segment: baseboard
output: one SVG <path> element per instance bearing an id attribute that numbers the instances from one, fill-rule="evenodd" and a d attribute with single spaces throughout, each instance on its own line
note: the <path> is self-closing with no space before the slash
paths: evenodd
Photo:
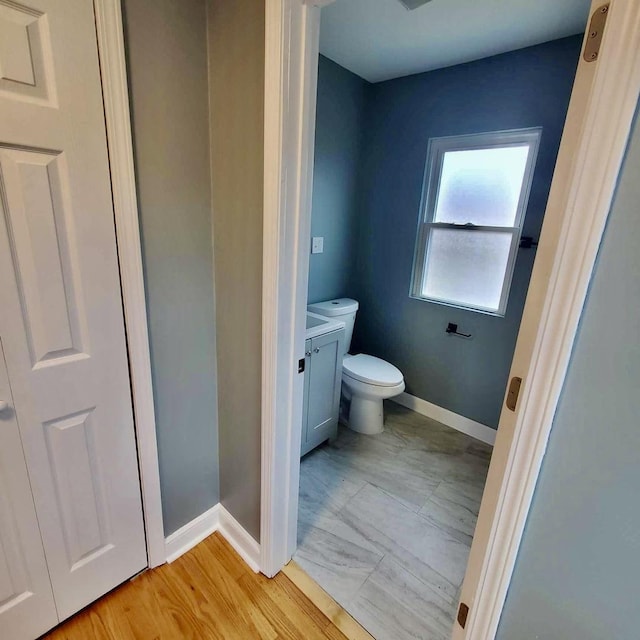
<path id="1" fill-rule="evenodd" d="M 223 536 L 251 569 L 255 572 L 259 572 L 260 549 L 259 545 L 220 503 L 216 505 L 165 538 L 166 562 L 171 563 L 201 542 L 210 535 L 217 531 Z"/>
<path id="2" fill-rule="evenodd" d="M 217 504 L 170 535 L 165 539 L 166 559 L 169 564 L 191 549 L 210 535 L 219 529 L 220 504 Z"/>
<path id="3" fill-rule="evenodd" d="M 253 571 L 257 573 L 260 569 L 260 546 L 254 539 L 235 519 L 220 503 L 219 508 L 219 531 L 227 541 L 242 558 Z"/>
<path id="4" fill-rule="evenodd" d="M 420 414 L 442 423 L 454 429 L 466 434 L 492 446 L 494 445 L 497 431 L 485 425 L 455 413 L 449 410 L 404 392 L 390 400 Z"/>

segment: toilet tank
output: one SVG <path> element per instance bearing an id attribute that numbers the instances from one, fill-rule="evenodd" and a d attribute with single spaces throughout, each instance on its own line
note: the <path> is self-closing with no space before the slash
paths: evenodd
<path id="1" fill-rule="evenodd" d="M 345 339 L 344 344 L 345 348 L 344 355 L 348 354 L 350 349 L 355 319 L 359 306 L 358 301 L 347 298 L 340 298 L 307 305 L 307 310 L 312 313 L 327 317 L 338 319 L 345 323 Z"/>

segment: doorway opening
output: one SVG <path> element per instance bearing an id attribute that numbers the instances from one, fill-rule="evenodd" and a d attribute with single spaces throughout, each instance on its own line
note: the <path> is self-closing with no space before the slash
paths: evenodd
<path id="1" fill-rule="evenodd" d="M 489 6 L 476 3 L 455 13 L 445 4 L 426 4 L 412 12 L 393 2 L 338 2 L 321 11 L 309 269 L 307 335 L 297 545 L 293 559 L 376 638 L 449 637 L 456 613 L 506 388 L 589 11 L 588 0 L 575 4 L 562 23 L 535 20 L 540 8 L 521 4 L 492 24 Z"/>
<path id="2" fill-rule="evenodd" d="M 491 638 L 495 634 L 555 410 L 602 229 L 607 216 L 640 86 L 634 55 L 638 48 L 634 11 L 618 2 L 607 5 L 607 30 L 595 65 L 580 57 L 546 208 L 545 219 L 511 364 L 508 403 L 500 409 L 499 425 L 465 574 L 459 594 L 453 637 Z M 284 13 L 267 14 L 267 40 L 280 43 L 272 50 L 267 46 L 267 71 L 272 70 L 279 84 L 267 90 L 266 123 L 286 123 L 281 135 L 268 135 L 275 130 L 267 126 L 266 158 L 278 160 L 265 177 L 265 308 L 263 453 L 262 554 L 264 572 L 273 574 L 297 551 L 298 447 L 302 439 L 301 428 L 303 409 L 303 376 L 289 375 L 291 361 L 308 372 L 309 363 L 299 360 L 305 340 L 305 313 L 311 229 L 311 192 L 319 14 L 309 1 L 304 8 L 293 2 Z M 453 346 L 468 339 L 451 333 L 474 334 L 452 318 L 441 329 Z M 399 369 L 405 382 L 414 371 L 380 350 L 376 356 Z M 374 326 L 390 331 L 373 297 L 368 298 Z M 452 136 L 520 130 L 523 125 L 509 125 L 497 130 L 449 132 Z M 408 127 L 407 118 L 396 118 L 389 137 L 402 137 Z M 404 295 L 408 298 L 416 244 L 401 258 L 410 262 Z M 411 171 L 404 172 L 396 182 L 409 192 Z M 387 233 L 389 243 L 398 239 L 400 222 Z M 418 195 L 413 214 L 414 233 L 422 199 Z M 532 236 L 518 252 L 528 252 L 537 238 Z M 402 169 L 410 169 L 408 156 L 397 161 Z M 441 422 L 452 419 L 444 410 L 435 419 Z M 422 223 L 441 222 L 436 212 Z M 615 94 L 615 117 L 611 121 L 611 96 Z M 460 421 L 458 428 L 471 430 L 470 422 Z M 360 341 L 356 322 L 354 351 Z M 314 344 L 304 352 L 313 360 Z M 358 268 L 367 269 L 368 263 L 360 259 Z M 598 8 L 594 2 L 588 14 L 592 16 Z M 290 320 L 292 332 L 281 330 Z M 391 81 L 405 86 L 409 79 Z M 385 517 L 380 511 L 375 526 Z M 418 299 L 415 304 L 435 304 Z M 376 120 L 367 119 L 369 130 Z M 284 528 L 287 536 L 276 539 Z M 422 153 L 428 154 L 428 138 Z M 429 172 L 422 173 L 423 186 Z M 331 370 L 324 364 L 326 378 Z M 321 354 L 325 345 L 316 344 Z"/>

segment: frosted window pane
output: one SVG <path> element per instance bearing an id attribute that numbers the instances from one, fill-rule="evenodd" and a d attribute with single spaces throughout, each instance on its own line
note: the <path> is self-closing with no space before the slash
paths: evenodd
<path id="1" fill-rule="evenodd" d="M 442 168 L 434 221 L 461 224 L 472 223 L 478 225 L 502 226 L 511 227 L 515 226 L 515 219 L 530 146 L 520 146 L 444 152 Z"/>
<path id="2" fill-rule="evenodd" d="M 512 233 L 489 231 L 471 231 L 431 228 L 422 295 L 432 299 L 494 311 L 498 311 L 509 255 L 512 237 Z"/>

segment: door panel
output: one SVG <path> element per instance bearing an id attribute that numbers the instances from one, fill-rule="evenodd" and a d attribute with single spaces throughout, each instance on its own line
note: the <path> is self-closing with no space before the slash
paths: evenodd
<path id="1" fill-rule="evenodd" d="M 121 298 L 101 90 L 92 2 L 84 0 L 29 0 L 29 5 L 0 2 L 0 172 L 0 327 L 24 450 L 57 608 L 62 620 L 147 566 Z"/>
<path id="2" fill-rule="evenodd" d="M 16 100 L 44 104 L 55 104 L 55 93 L 53 83 L 53 66 L 49 38 L 48 19 L 45 11 L 34 8 L 37 3 L 31 2 L 27 5 L 12 1 L 0 3 L 0 67 L 2 71 L 0 77 L 0 96 L 4 95 Z"/>
<path id="3" fill-rule="evenodd" d="M 108 541 L 108 532 L 110 528 L 102 489 L 104 485 L 104 476 L 98 464 L 98 457 L 95 448 L 96 435 L 91 411 L 86 411 L 44 424 L 47 451 L 55 485 L 55 491 L 61 519 L 63 535 L 72 571 L 93 556 L 97 556 L 110 550 L 112 546 Z"/>
<path id="4" fill-rule="evenodd" d="M 25 462 L 2 350 L 0 342 L 0 401 L 6 402 L 8 406 L 0 412 L 0 628 L 3 637 L 17 640 L 35 638 L 57 623 L 57 616 Z"/>
<path id="5" fill-rule="evenodd" d="M 63 202 L 63 193 L 68 191 L 67 172 L 63 154 L 0 148 L 0 173 L 3 178 L 11 250 L 15 267 L 24 323 L 33 367 L 39 367 L 59 358 L 71 355 L 86 357 L 81 345 L 79 318 L 79 301 L 74 293 L 73 271 L 65 219 L 69 213 Z"/>
<path id="6" fill-rule="evenodd" d="M 342 330 L 312 338 L 309 376 L 308 411 L 306 434 L 307 451 L 328 438 L 335 436 L 338 420 L 344 333 Z"/>

